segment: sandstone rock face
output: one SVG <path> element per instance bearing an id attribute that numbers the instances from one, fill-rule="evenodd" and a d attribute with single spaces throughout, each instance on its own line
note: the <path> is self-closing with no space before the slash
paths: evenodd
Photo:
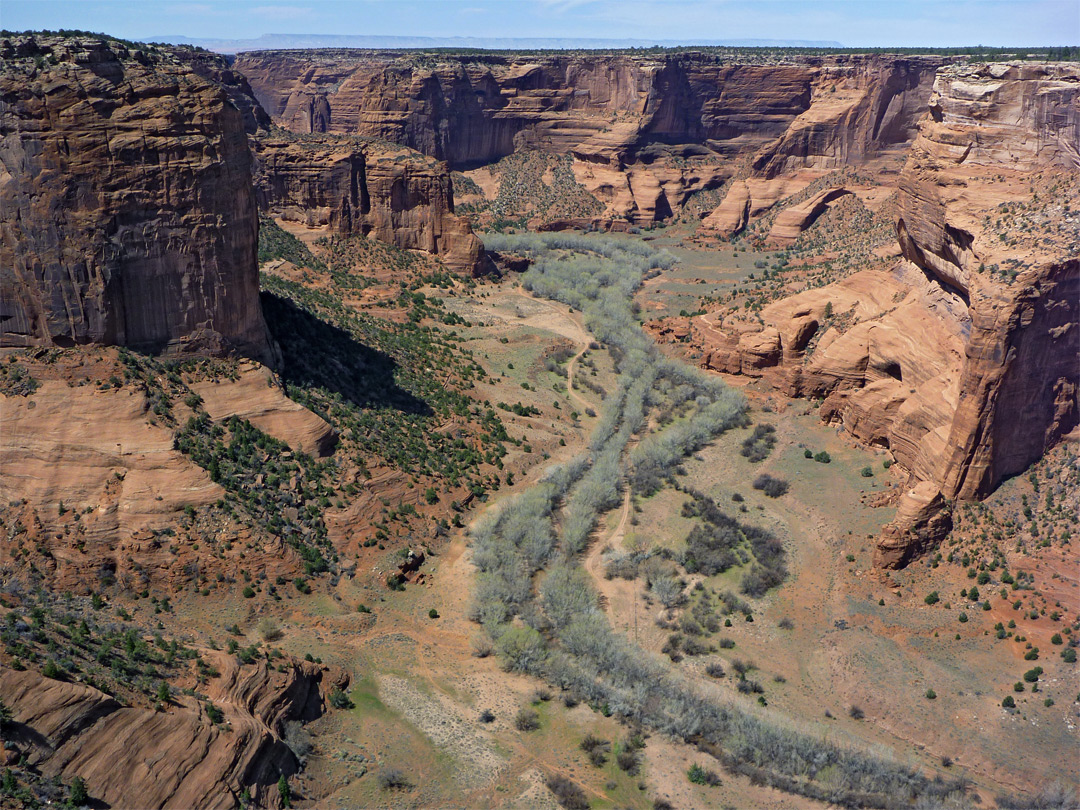
<path id="1" fill-rule="evenodd" d="M 934 547 L 948 534 L 952 527 L 951 514 L 939 489 L 932 482 L 921 482 L 902 496 L 895 519 L 885 527 L 876 547 L 874 558 L 875 567 L 890 569 L 902 568 L 920 554 Z"/>
<path id="2" fill-rule="evenodd" d="M 702 227 L 716 232 L 718 236 L 726 239 L 743 230 L 748 221 L 750 209 L 751 198 L 749 188 L 744 180 L 734 182 L 721 203 L 709 214 L 702 221 Z"/>
<path id="3" fill-rule="evenodd" d="M 726 372 L 764 376 L 790 395 L 823 397 L 822 418 L 839 422 L 861 442 L 888 448 L 915 484 L 894 524 L 883 536 L 878 556 L 882 565 L 900 566 L 940 537 L 938 498 L 974 499 L 988 494 L 1005 477 L 1020 472 L 1078 424 L 1077 392 L 1080 387 L 1080 228 L 1075 217 L 1046 190 L 1075 182 L 1080 166 L 1080 69 L 1072 65 L 998 65 L 944 67 L 900 181 L 896 231 L 904 259 L 886 274 L 870 271 L 771 304 L 762 311 L 764 327 L 750 323 L 721 324 L 710 314 L 693 319 L 691 338 L 705 350 L 703 366 Z M 793 238 L 818 209 L 839 192 L 834 188 L 777 214 L 771 236 L 778 241 Z M 747 194 L 735 183 L 715 216 L 721 228 L 730 228 Z M 1004 235 L 999 214 L 1018 211 L 1027 217 L 1018 233 Z"/>
<path id="4" fill-rule="evenodd" d="M 86 374 L 96 383 L 110 378 L 113 368 L 93 365 L 88 352 L 66 352 L 64 357 L 29 367 L 40 383 L 31 396 L 0 395 L 0 412 L 3 416 L 3 441 L 0 445 L 0 503 L 26 504 L 13 508 L 12 522 L 26 527 L 28 534 L 20 540 L 5 539 L 0 554 L 7 554 L 24 541 L 33 542 L 41 554 L 35 565 L 53 589 L 83 594 L 95 589 L 104 575 L 134 592 L 157 587 L 170 593 L 194 583 L 200 576 L 237 576 L 242 567 L 291 578 L 303 569 L 298 554 L 278 536 L 266 537 L 259 550 L 241 557 L 241 548 L 256 539 L 249 528 L 230 521 L 213 530 L 222 541 L 237 544 L 236 553 L 208 554 L 206 545 L 178 540 L 170 531 L 181 527 L 186 506 L 206 507 L 226 496 L 226 491 L 188 457 L 174 447 L 174 428 L 156 418 L 148 395 L 139 384 L 116 387 L 85 384 Z M 242 363 L 236 379 L 193 383 L 207 411 L 217 420 L 239 415 L 296 449 L 322 456 L 333 449 L 336 437 L 325 421 L 286 397 L 264 366 Z M 193 413 L 177 402 L 178 425 Z M 101 349 L 94 352 L 109 357 L 117 350 Z"/>
<path id="5" fill-rule="evenodd" d="M 279 775 L 296 773 L 297 761 L 281 738 L 283 722 L 292 719 L 312 719 L 323 710 L 320 684 L 325 674 L 317 664 L 292 661 L 281 673 L 262 662 L 241 668 L 234 657 L 205 650 L 203 656 L 222 673 L 205 688 L 208 698 L 223 711 L 230 730 L 211 724 L 200 701 L 181 694 L 167 711 L 123 705 L 105 693 L 86 685 L 45 678 L 35 671 L 0 671 L 0 698 L 11 711 L 13 720 L 5 729 L 5 745 L 14 745 L 44 774 L 69 780 L 78 774 L 84 780 L 90 796 L 113 807 L 200 808 L 233 808 L 245 786 L 260 806 L 281 807 L 281 800 L 276 785 Z"/>
<path id="6" fill-rule="evenodd" d="M 452 268 L 474 273 L 481 268 L 482 242 L 473 234 L 467 221 L 453 214 L 453 196 L 448 167 L 413 151 L 387 144 L 359 143 L 351 139 L 329 137 L 316 143 L 259 138 L 256 144 L 257 172 L 256 181 L 261 209 L 313 227 L 327 225 L 336 232 L 346 235 L 364 234 L 404 249 L 422 250 L 439 256 Z"/>
<path id="7" fill-rule="evenodd" d="M 1033 65 L 952 66 L 939 74 L 927 118 L 901 178 L 897 231 L 903 255 L 967 303 L 971 324 L 959 386 L 959 403 L 948 439 L 949 450 L 941 471 L 942 490 L 951 497 L 970 498 L 986 494 L 1003 478 L 1021 471 L 1077 424 L 1078 354 L 1080 350 L 1080 269 L 1074 214 L 1072 243 L 1033 232 L 1030 238 L 1002 239 L 986 215 L 993 206 L 1018 201 L 1037 211 L 1055 202 L 1029 200 L 1030 175 L 1036 171 L 1074 183 L 1080 167 L 1080 68 L 1069 64 Z M 1007 285 L 985 270 L 988 266 L 1012 263 L 1018 275 Z"/>
<path id="8" fill-rule="evenodd" d="M 172 49 L 172 53 L 190 67 L 193 72 L 218 84 L 225 90 L 234 106 L 240 111 L 244 121 L 245 130 L 249 135 L 264 134 L 270 130 L 272 122 L 270 117 L 258 102 L 247 80 L 242 74 L 231 68 L 225 58 L 217 54 L 178 46 Z"/>
<path id="9" fill-rule="evenodd" d="M 518 150 L 535 149 L 573 156 L 575 179 L 608 207 L 606 217 L 648 224 L 667 218 L 696 191 L 718 187 L 741 167 L 766 180 L 800 168 L 828 169 L 853 163 L 890 146 L 910 143 L 930 92 L 935 70 L 944 60 L 924 57 L 810 57 L 788 64 L 732 64 L 710 54 L 583 56 L 441 55 L 432 66 L 398 54 L 340 50 L 313 52 L 253 52 L 239 55 L 234 67 L 245 75 L 263 106 L 282 126 L 297 132 L 326 132 L 370 136 L 400 143 L 463 169 L 491 163 Z"/>
<path id="10" fill-rule="evenodd" d="M 337 437 L 332 427 L 323 419 L 299 404 L 287 398 L 273 379 L 273 375 L 264 367 L 253 364 L 240 370 L 238 381 L 206 381 L 191 384 L 192 390 L 202 397 L 204 407 L 211 418 L 220 421 L 234 415 L 245 419 L 261 430 L 287 443 L 290 447 L 313 456 L 321 458 L 331 455 L 336 447 Z"/>
<path id="11" fill-rule="evenodd" d="M 778 246 L 785 246 L 793 244 L 801 233 L 811 226 L 830 204 L 851 192 L 842 188 L 825 189 L 802 203 L 788 207 L 778 214 L 768 235 L 768 241 Z"/>
<path id="12" fill-rule="evenodd" d="M 142 52 L 96 40 L 20 37 L 0 42 L 0 227 L 0 344 L 8 346 L 114 343 L 154 352 L 221 352 L 237 350 L 269 362 L 274 357 L 259 305 L 256 260 L 257 223 L 244 118 L 222 86 L 166 52 Z"/>
<path id="13" fill-rule="evenodd" d="M 912 138 L 940 59 L 879 57 L 812 57 L 790 65 L 733 65 L 711 55 L 690 53 L 655 56 L 444 56 L 432 67 L 415 66 L 408 56 L 341 50 L 312 52 L 252 52 L 239 55 L 234 66 L 247 77 L 261 104 L 287 128 L 302 132 L 323 131 L 374 136 L 401 143 L 459 166 L 492 162 L 524 145 L 604 160 L 655 144 L 706 144 L 725 155 L 745 152 L 747 140 L 759 146 L 784 135 L 764 160 L 782 164 L 808 158 L 847 162 L 851 156 L 876 144 L 901 143 Z M 836 130 L 845 117 L 858 125 Z"/>

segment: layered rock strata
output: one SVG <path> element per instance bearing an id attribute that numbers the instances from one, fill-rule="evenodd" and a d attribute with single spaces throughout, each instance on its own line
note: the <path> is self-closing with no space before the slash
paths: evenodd
<path id="1" fill-rule="evenodd" d="M 721 371 L 766 377 L 791 396 L 824 397 L 821 414 L 867 444 L 888 448 L 919 488 L 904 496 L 913 500 L 883 538 L 878 558 L 882 565 L 901 565 L 940 536 L 942 523 L 928 516 L 948 499 L 981 498 L 1004 478 L 1020 472 L 1077 425 L 1080 342 L 1080 217 L 1055 190 L 1073 189 L 1080 167 L 1080 69 L 1072 65 L 994 64 L 943 68 L 900 181 L 896 229 L 903 260 L 886 274 L 866 270 L 837 283 L 773 303 L 762 310 L 763 323 L 720 323 L 714 314 L 693 319 L 688 336 L 705 350 L 703 365 Z M 833 191 L 781 212 L 774 222 L 774 236 L 790 236 Z M 715 215 L 731 228 L 747 203 L 740 202 Z M 747 196 L 733 187 L 730 195 Z"/>
<path id="2" fill-rule="evenodd" d="M 537 149 L 574 157 L 574 178 L 607 207 L 605 218 L 648 224 L 668 218 L 696 192 L 717 188 L 739 171 L 769 181 L 799 169 L 824 170 L 855 164 L 890 147 L 910 143 L 942 58 L 857 56 L 812 57 L 781 64 L 736 64 L 712 54 L 503 56 L 490 54 L 423 58 L 402 53 L 341 51 L 257 52 L 241 54 L 236 62 L 265 108 L 281 125 L 298 133 L 325 132 L 375 137 L 400 143 L 463 169 L 488 164 L 520 150 Z M 756 209 L 765 206 L 771 191 L 759 188 Z"/>
<path id="3" fill-rule="evenodd" d="M 255 147 L 258 166 L 256 180 L 260 207 L 267 213 L 314 227 L 325 226 L 342 235 L 366 235 L 404 249 L 422 250 L 438 256 L 451 268 L 472 273 L 481 268 L 482 245 L 466 220 L 454 215 L 453 191 L 447 166 L 403 147 L 332 137 L 300 141 L 270 137 L 257 139 Z"/>
<path id="4" fill-rule="evenodd" d="M 282 739 L 284 721 L 314 719 L 325 708 L 320 690 L 325 674 L 319 665 L 296 661 L 272 670 L 265 661 L 239 667 L 236 657 L 204 650 L 203 657 L 222 674 L 200 689 L 223 714 L 222 723 L 214 723 L 197 698 L 180 695 L 163 711 L 125 705 L 109 695 L 87 685 L 47 678 L 34 671 L 0 671 L 0 698 L 11 713 L 11 721 L 5 724 L 4 746 L 46 775 L 68 780 L 81 776 L 91 797 L 112 807 L 201 808 L 235 808 L 244 789 L 260 807 L 283 806 L 277 783 L 280 776 L 296 773 L 299 762 Z"/>
<path id="5" fill-rule="evenodd" d="M 119 344 L 147 351 L 220 353 L 235 350 L 269 362 L 274 356 L 259 306 L 256 261 L 257 219 L 244 117 L 208 69 L 203 76 L 167 50 L 135 50 L 118 43 L 91 39 L 23 36 L 0 41 L 0 299 L 0 343 L 5 346 Z"/>

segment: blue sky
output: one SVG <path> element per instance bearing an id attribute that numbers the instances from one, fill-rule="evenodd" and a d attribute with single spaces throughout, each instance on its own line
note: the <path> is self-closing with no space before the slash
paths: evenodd
<path id="1" fill-rule="evenodd" d="M 1050 45 L 1080 45 L 1080 0 L 350 0 L 1 0 L 0 27 L 9 29 L 74 28 L 103 31 L 125 38 L 142 39 L 164 35 L 232 39 L 253 38 L 265 33 L 451 36 L 652 38 L 677 40 L 757 38 L 770 39 L 835 40 L 849 46 Z"/>

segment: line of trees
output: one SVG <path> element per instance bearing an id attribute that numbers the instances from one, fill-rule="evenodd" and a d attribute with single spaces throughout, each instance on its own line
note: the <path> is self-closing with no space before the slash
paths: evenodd
<path id="1" fill-rule="evenodd" d="M 744 400 L 716 379 L 662 357 L 640 328 L 633 309 L 633 293 L 647 272 L 672 265 L 672 258 L 640 242 L 563 234 L 485 235 L 489 249 L 529 255 L 533 262 L 522 283 L 535 294 L 561 301 L 583 313 L 587 327 L 606 345 L 615 361 L 619 388 L 606 400 L 586 453 L 566 464 L 552 468 L 541 483 L 509 501 L 473 527 L 474 561 L 479 570 L 473 618 L 484 625 L 507 669 L 538 675 L 587 701 L 627 720 L 710 747 L 726 765 L 785 790 L 827 801 L 878 807 L 909 806 L 917 797 L 946 795 L 955 785 L 931 781 L 915 771 L 878 756 L 853 751 L 716 700 L 611 629 L 579 560 L 600 515 L 617 504 L 626 479 L 664 479 L 677 461 L 728 428 L 746 423 Z M 669 408 L 676 398 L 685 413 L 626 452 L 630 439 L 644 430 L 650 410 Z M 774 538 L 748 536 L 755 557 L 770 563 L 769 572 L 782 576 L 782 553 Z M 537 599 L 536 574 L 545 569 Z M 814 781 L 827 771 L 828 780 Z"/>

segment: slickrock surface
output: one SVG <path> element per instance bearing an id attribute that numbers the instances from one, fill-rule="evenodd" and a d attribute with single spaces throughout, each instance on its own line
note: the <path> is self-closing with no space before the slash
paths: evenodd
<path id="1" fill-rule="evenodd" d="M 801 233 L 811 226 L 830 204 L 852 192 L 842 188 L 825 189 L 804 202 L 785 209 L 776 217 L 768 236 L 768 242 L 781 246 L 793 244 Z"/>
<path id="2" fill-rule="evenodd" d="M 327 422 L 301 405 L 287 398 L 267 368 L 254 364 L 241 368 L 238 381 L 205 381 L 192 384 L 190 388 L 203 398 L 203 405 L 211 418 L 220 421 L 235 415 L 247 420 L 261 430 L 285 442 L 292 448 L 320 458 L 331 455 L 336 445 L 337 436 Z"/>
<path id="3" fill-rule="evenodd" d="M 236 350 L 269 362 L 274 357 L 259 306 L 256 261 L 257 220 L 244 119 L 224 88 L 166 51 L 140 51 L 94 39 L 18 37 L 0 42 L 0 159 L 4 180 L 0 188 L 0 285 L 2 346 L 118 344 L 146 351 L 219 353 Z"/>
<path id="4" fill-rule="evenodd" d="M 170 592 L 194 583 L 200 576 L 233 576 L 250 567 L 278 576 L 294 577 L 302 567 L 297 553 L 279 537 L 263 538 L 257 551 L 244 550 L 253 539 L 251 530 L 233 521 L 195 527 L 185 516 L 186 507 L 208 507 L 223 498 L 226 490 L 174 445 L 174 430 L 195 413 L 179 401 L 172 425 L 155 412 L 151 393 L 138 383 L 119 386 L 121 370 L 115 366 L 116 349 L 97 349 L 92 352 L 39 352 L 46 357 L 27 367 L 37 380 L 36 390 L 24 396 L 0 394 L 3 440 L 0 444 L 0 500 L 12 509 L 12 522 L 24 526 L 41 555 L 38 572 L 55 588 L 82 594 L 94 590 L 103 575 L 137 592 L 149 587 L 167 587 Z M 265 367 L 244 361 L 235 377 L 195 382 L 191 388 L 201 396 L 207 412 L 219 421 L 237 415 L 300 451 L 323 457 L 333 451 L 337 437 L 325 421 L 286 397 Z M 235 549 L 217 555 L 197 537 L 208 534 Z M 0 553 L 13 554 L 17 545 L 8 537 Z"/>
<path id="5" fill-rule="evenodd" d="M 181 694 L 165 711 L 123 704 L 93 687 L 44 677 L 35 671 L 0 671 L 0 698 L 12 713 L 12 722 L 5 727 L 5 748 L 15 748 L 46 775 L 82 776 L 90 795 L 115 807 L 195 808 L 234 808 L 245 785 L 260 806 L 280 807 L 277 777 L 297 772 L 297 760 L 281 738 L 285 720 L 316 717 L 324 709 L 320 689 L 325 673 L 319 665 L 292 660 L 279 671 L 268 667 L 265 661 L 241 667 L 234 656 L 204 650 L 203 657 L 222 674 L 205 687 L 208 699 L 224 713 L 223 724 L 212 724 L 201 701 Z"/>

